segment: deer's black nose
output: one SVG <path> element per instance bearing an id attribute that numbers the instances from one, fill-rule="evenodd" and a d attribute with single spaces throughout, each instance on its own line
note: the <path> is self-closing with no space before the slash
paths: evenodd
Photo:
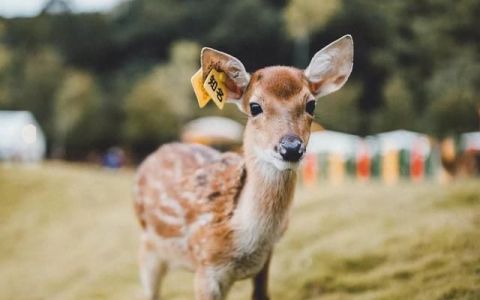
<path id="1" fill-rule="evenodd" d="M 294 135 L 284 135 L 280 140 L 278 150 L 283 159 L 284 160 L 290 162 L 298 162 L 303 155 L 305 151 L 304 145 L 302 141 L 298 136 Z"/>

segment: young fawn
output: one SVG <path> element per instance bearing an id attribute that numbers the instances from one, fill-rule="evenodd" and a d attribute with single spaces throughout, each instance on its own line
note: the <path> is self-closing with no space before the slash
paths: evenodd
<path id="1" fill-rule="evenodd" d="M 274 245 L 286 230 L 296 179 L 296 170 L 308 143 L 317 97 L 329 94 L 341 88 L 349 77 L 353 64 L 353 44 L 351 36 L 346 35 L 317 52 L 305 70 L 282 66 L 265 67 L 250 75 L 238 59 L 227 54 L 210 48 L 204 48 L 201 53 L 201 66 L 204 80 L 212 68 L 226 74 L 225 84 L 228 90 L 227 102 L 236 104 L 248 117 L 244 135 L 244 154 L 221 153 L 205 146 L 174 143 L 162 146 L 142 163 L 136 175 L 135 209 L 142 227 L 140 253 L 140 276 L 147 299 L 158 299 L 160 282 L 170 268 L 183 267 L 195 272 L 194 288 L 196 300 L 225 299 L 229 289 L 236 280 L 253 277 L 254 288 L 253 299 L 269 299 L 267 290 L 268 268 Z"/>

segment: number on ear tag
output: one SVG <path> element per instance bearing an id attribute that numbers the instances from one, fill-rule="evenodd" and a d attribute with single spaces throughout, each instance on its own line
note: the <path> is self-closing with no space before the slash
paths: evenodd
<path id="1" fill-rule="evenodd" d="M 192 76 L 191 81 L 192 85 L 200 108 L 202 108 L 209 102 L 211 97 L 209 95 L 205 90 L 203 86 L 202 77 L 202 70 L 201 68 Z"/>
<path id="2" fill-rule="evenodd" d="M 208 75 L 203 85 L 205 91 L 211 98 L 215 103 L 219 109 L 223 109 L 224 104 L 227 98 L 227 90 L 225 84 L 226 77 L 225 73 L 212 69 Z"/>

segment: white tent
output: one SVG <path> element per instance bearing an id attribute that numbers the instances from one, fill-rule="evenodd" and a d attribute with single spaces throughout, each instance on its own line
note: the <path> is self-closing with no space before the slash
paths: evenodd
<path id="1" fill-rule="evenodd" d="M 185 125 L 182 134 L 182 141 L 189 142 L 200 142 L 209 143 L 213 142 L 236 143 L 241 143 L 243 134 L 243 126 L 239 123 L 233 120 L 223 117 L 211 116 L 213 117 L 204 117 L 193 120 Z"/>
<path id="2" fill-rule="evenodd" d="M 40 127 L 30 112 L 24 111 L 0 111 L 0 160 L 11 161 L 34 162 L 40 161 L 44 158 L 46 150 L 46 144 L 45 137 Z"/>
<path id="3" fill-rule="evenodd" d="M 379 151 L 383 154 L 391 150 L 406 150 L 411 151 L 415 149 L 419 151 L 424 155 L 428 155 L 431 151 L 431 147 L 430 142 L 428 138 L 425 134 L 404 130 L 397 130 L 378 134 L 376 136 L 378 144 L 378 148 L 373 151 Z"/>
<path id="4" fill-rule="evenodd" d="M 463 133 L 461 137 L 462 146 L 464 150 L 469 150 L 480 151 L 480 130 L 479 132 L 475 132 Z"/>
<path id="5" fill-rule="evenodd" d="M 363 140 L 359 137 L 354 135 L 338 132 L 325 130 L 323 131 L 313 132 L 310 137 L 309 142 L 307 148 L 307 153 L 324 154 L 333 154 L 331 153 L 339 154 L 345 159 L 355 157 L 356 152 Z"/>

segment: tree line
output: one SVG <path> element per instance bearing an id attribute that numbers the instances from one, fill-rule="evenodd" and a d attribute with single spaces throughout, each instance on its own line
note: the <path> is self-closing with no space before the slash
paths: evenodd
<path id="1" fill-rule="evenodd" d="M 0 109 L 15 109 L 32 111 L 46 133 L 50 150 L 63 149 L 69 158 L 82 158 L 91 150 L 103 150 L 113 145 L 121 145 L 141 156 L 162 143 L 177 139 L 181 126 L 187 121 L 203 115 L 222 114 L 241 121 L 245 118 L 230 107 L 221 113 L 212 106 L 199 111 L 190 84 L 190 78 L 199 66 L 199 52 L 202 46 L 208 46 L 225 51 L 241 59 L 249 71 L 268 65 L 292 65 L 304 68 L 313 54 L 328 43 L 347 33 L 353 34 L 355 45 L 354 71 L 344 90 L 320 100 L 316 114 L 317 121 L 329 129 L 364 135 L 401 128 L 424 132 L 439 137 L 479 129 L 480 99 L 480 2 L 475 0 L 408 0 L 402 1 L 316 0 L 135 0 L 124 2 L 109 13 L 71 13 L 68 0 L 52 0 L 37 17 L 0 19 Z"/>

